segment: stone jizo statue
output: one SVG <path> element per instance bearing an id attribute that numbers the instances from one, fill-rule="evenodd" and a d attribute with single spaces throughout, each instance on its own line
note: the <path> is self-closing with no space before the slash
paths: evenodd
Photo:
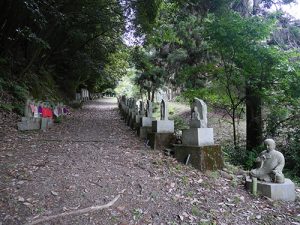
<path id="1" fill-rule="evenodd" d="M 269 182 L 280 183 L 284 183 L 285 181 L 284 175 L 283 175 L 282 171 L 284 167 L 285 163 L 285 160 L 283 154 L 275 149 L 276 145 L 274 140 L 272 139 L 267 139 L 263 142 L 267 149 L 260 153 L 259 157 L 257 157 L 256 162 L 260 164 L 259 168 L 254 169 L 250 171 L 250 175 L 257 178 L 262 181 Z"/>
<path id="2" fill-rule="evenodd" d="M 135 98 L 132 98 L 131 109 L 135 110 L 136 108 L 136 102 Z"/>
<path id="3" fill-rule="evenodd" d="M 161 103 L 160 111 L 161 115 L 161 120 L 168 120 L 168 112 L 167 105 L 165 100 L 162 100 Z"/>
<path id="4" fill-rule="evenodd" d="M 140 115 L 144 116 L 145 112 L 144 107 L 144 103 L 145 102 L 141 101 L 139 103 L 139 115 Z"/>
<path id="5" fill-rule="evenodd" d="M 201 123 L 201 128 L 207 128 L 207 107 L 206 103 L 203 100 L 196 98 L 195 97 L 191 106 L 191 119 L 194 120 L 199 120 Z"/>
<path id="6" fill-rule="evenodd" d="M 152 102 L 149 100 L 147 100 L 146 111 L 146 116 L 148 117 L 152 117 L 152 110 L 153 112 L 152 106 Z"/>

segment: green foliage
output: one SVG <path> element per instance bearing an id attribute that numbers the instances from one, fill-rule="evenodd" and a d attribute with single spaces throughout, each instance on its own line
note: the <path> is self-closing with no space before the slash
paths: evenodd
<path id="1" fill-rule="evenodd" d="M 54 123 L 59 123 L 57 124 L 62 123 L 63 117 L 61 116 L 59 117 L 55 117 L 54 119 Z"/>
<path id="2" fill-rule="evenodd" d="M 170 119 L 173 120 L 174 120 L 174 126 L 175 130 L 180 131 L 178 130 L 188 129 L 189 127 L 188 125 L 182 117 L 177 115 L 173 115 L 175 116 L 171 116 Z"/>
<path id="3" fill-rule="evenodd" d="M 131 6 L 134 10 L 135 8 L 136 15 L 134 21 L 135 24 L 139 32 L 150 32 L 154 25 L 156 21 L 158 10 L 162 1 L 163 0 L 141 0 L 139 1 L 133 1 L 131 2 Z"/>
<path id="4" fill-rule="evenodd" d="M 249 170 L 255 167 L 255 161 L 258 155 L 261 150 L 261 148 L 258 149 L 254 151 L 249 151 L 244 147 L 236 146 L 238 147 L 228 144 L 223 147 L 223 150 L 225 154 L 226 161 L 229 162 L 234 165 L 241 165 L 245 168 L 243 169 Z"/>
<path id="5" fill-rule="evenodd" d="M 61 97 L 73 99 L 76 91 L 81 88 L 87 88 L 91 91 L 99 91 L 116 85 L 116 81 L 126 73 L 126 51 L 123 47 L 120 37 L 125 29 L 124 9 L 119 1 L 107 0 L 100 0 L 86 1 L 74 0 L 70 5 L 68 1 L 39 1 L 30 0 L 26 1 L 6 1 L 6 4 L 1 4 L 0 14 L 3 15 L 0 19 L 1 28 L 0 33 L 0 76 L 9 78 L 29 90 L 30 94 L 38 98 L 57 98 Z"/>
<path id="6" fill-rule="evenodd" d="M 128 75 L 121 78 L 121 79 L 118 83 L 117 87 L 115 89 L 116 94 L 119 96 L 125 95 L 129 97 L 132 97 L 141 98 L 141 92 L 140 88 L 136 85 L 134 83 L 134 78 L 135 74 L 133 73 L 136 71 L 132 70 L 128 70 Z"/>
<path id="7" fill-rule="evenodd" d="M 15 108 L 14 107 L 12 104 L 8 103 L 0 103 L 0 109 L 2 109 L 6 111 L 11 111 Z"/>

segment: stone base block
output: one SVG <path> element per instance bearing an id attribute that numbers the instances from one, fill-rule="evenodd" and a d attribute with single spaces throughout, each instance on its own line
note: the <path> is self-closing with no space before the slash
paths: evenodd
<path id="1" fill-rule="evenodd" d="M 143 138 L 141 139 L 145 139 L 147 138 L 147 134 L 152 132 L 152 127 L 138 127 L 137 129 L 137 133 L 138 137 Z"/>
<path id="2" fill-rule="evenodd" d="M 42 118 L 41 124 L 41 128 L 42 130 L 46 130 L 48 127 L 48 118 Z"/>
<path id="3" fill-rule="evenodd" d="M 18 130 L 24 131 L 29 130 L 37 130 L 41 129 L 41 118 L 29 118 L 23 117 L 21 122 L 18 122 Z"/>
<path id="4" fill-rule="evenodd" d="M 156 150 L 165 148 L 166 147 L 171 147 L 172 144 L 175 140 L 174 134 L 172 133 L 154 133 L 152 132 L 147 134 L 147 138 L 149 141 L 149 143 L 148 143 L 152 149 Z"/>
<path id="5" fill-rule="evenodd" d="M 156 118 L 150 117 L 142 117 L 140 120 L 140 125 L 143 127 L 152 127 L 152 121 Z"/>
<path id="6" fill-rule="evenodd" d="M 295 201 L 296 197 L 295 188 L 295 184 L 289 179 L 285 179 L 285 183 L 280 183 L 282 184 L 276 183 L 269 183 L 257 180 L 257 193 L 270 198 L 274 200 L 291 201 Z M 251 191 L 252 184 L 252 180 L 248 175 L 246 178 L 246 188 Z"/>
<path id="7" fill-rule="evenodd" d="M 140 121 L 143 116 L 140 115 L 136 115 L 135 118 L 135 122 L 136 124 L 140 124 Z"/>
<path id="8" fill-rule="evenodd" d="M 131 117 L 131 113 L 129 114 L 127 114 L 126 119 L 126 125 L 129 126 L 130 125 Z"/>
<path id="9" fill-rule="evenodd" d="M 221 146 L 217 145 L 203 146 L 196 146 L 178 145 L 174 145 L 175 151 L 175 157 L 179 162 L 186 163 L 188 156 L 190 155 L 189 159 L 189 163 L 194 167 L 202 171 L 222 169 L 224 166 L 223 154 L 221 150 Z"/>
<path id="10" fill-rule="evenodd" d="M 137 130 L 138 130 L 138 129 L 140 126 L 140 121 L 142 117 L 141 115 L 136 115 L 135 118 L 134 124 L 134 128 L 132 129 Z"/>
<path id="11" fill-rule="evenodd" d="M 50 127 L 54 126 L 54 120 L 50 118 L 48 118 L 48 127 Z"/>
<path id="12" fill-rule="evenodd" d="M 131 129 L 134 129 L 135 127 L 135 114 L 132 114 L 130 120 L 129 121 L 129 125 Z"/>
<path id="13" fill-rule="evenodd" d="M 152 121 L 152 132 L 157 133 L 174 133 L 174 121 L 172 120 L 157 120 L 159 121 L 155 120 L 157 121 Z"/>
<path id="14" fill-rule="evenodd" d="M 213 128 L 189 128 L 191 129 L 186 129 L 182 131 L 182 143 L 183 145 L 194 146 L 203 146 L 214 145 Z"/>

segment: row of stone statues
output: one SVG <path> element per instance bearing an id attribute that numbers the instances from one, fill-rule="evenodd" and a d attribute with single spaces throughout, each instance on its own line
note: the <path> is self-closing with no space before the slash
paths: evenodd
<path id="1" fill-rule="evenodd" d="M 190 163 L 194 167 L 203 171 L 210 170 L 222 169 L 224 165 L 223 156 L 221 146 L 214 143 L 213 128 L 208 128 L 207 111 L 207 106 L 203 100 L 194 97 L 191 107 L 191 113 L 190 128 L 182 130 L 180 141 L 173 144 L 174 157 L 179 161 L 186 164 Z M 276 150 L 276 145 L 274 140 L 270 139 L 265 139 L 264 144 L 266 149 L 260 153 L 256 160 L 258 164 L 257 169 L 252 169 L 246 177 L 245 182 L 247 188 L 252 190 L 253 194 L 259 193 L 272 199 L 277 200 L 295 201 L 295 184 L 290 180 L 285 178 L 282 172 L 285 164 L 285 160 L 283 154 Z M 142 101 L 137 102 L 132 98 L 127 99 L 124 95 L 119 101 L 121 111 L 123 111 L 127 119 L 134 115 L 136 119 L 136 123 L 139 123 L 137 133 L 139 137 L 149 141 L 151 148 L 156 149 L 157 143 L 162 144 L 168 149 L 171 145 L 167 146 L 174 135 L 174 121 L 168 119 L 168 111 L 167 102 L 162 100 L 160 106 L 160 121 L 152 117 L 152 103 L 148 99 L 145 109 Z"/>
<path id="2" fill-rule="evenodd" d="M 266 139 L 264 142 L 266 149 L 259 156 L 256 160 L 256 162 L 259 163 L 259 167 L 250 171 L 250 175 L 257 178 L 262 181 L 269 182 L 280 183 L 284 183 L 285 179 L 282 171 L 285 164 L 285 160 L 283 154 L 275 149 L 275 141 L 271 139 Z M 201 128 L 207 128 L 207 107 L 206 103 L 202 100 L 195 97 L 191 105 L 191 129 L 194 128 L 196 129 Z M 137 105 L 135 98 L 131 98 L 127 99 L 124 97 L 126 104 L 129 108 L 135 108 L 139 115 L 143 115 L 146 114 L 146 117 L 152 117 L 152 102 L 147 99 L 146 110 L 144 108 L 144 104 L 141 100 Z M 162 100 L 160 106 L 160 120 L 168 120 L 168 113 L 167 102 L 164 100 Z M 206 139 L 212 135 L 207 135 L 210 128 L 204 130 Z M 188 135 L 191 136 L 189 131 Z"/>

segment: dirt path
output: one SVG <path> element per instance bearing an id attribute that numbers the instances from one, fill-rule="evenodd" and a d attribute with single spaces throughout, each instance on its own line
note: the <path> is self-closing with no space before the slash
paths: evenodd
<path id="1" fill-rule="evenodd" d="M 75 112 L 60 124 L 56 124 L 53 128 L 45 132 L 13 132 L 5 134 L 0 144 L 0 225 L 9 224 L 24 224 L 29 221 L 44 217 L 87 207 L 106 204 L 119 194 L 122 195 L 113 206 L 103 210 L 76 216 L 68 216 L 40 224 L 124 224 L 259 224 L 297 224 L 300 220 L 300 206 L 299 201 L 292 203 L 275 202 L 261 198 L 254 198 L 247 193 L 238 179 L 226 179 L 217 172 L 204 174 L 190 167 L 179 164 L 170 157 L 166 157 L 145 147 L 143 141 L 139 140 L 120 118 L 115 99 L 103 99 L 87 103 L 82 109 Z"/>

